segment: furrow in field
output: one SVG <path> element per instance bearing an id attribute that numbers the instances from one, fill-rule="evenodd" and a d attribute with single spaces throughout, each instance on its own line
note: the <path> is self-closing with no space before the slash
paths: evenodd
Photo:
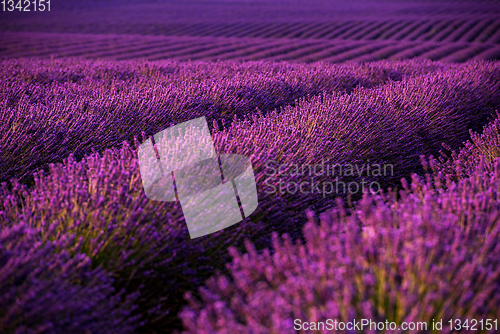
<path id="1" fill-rule="evenodd" d="M 189 40 L 179 40 L 177 41 L 166 41 L 162 43 L 155 43 L 154 45 L 148 46 L 147 45 L 141 48 L 133 50 L 123 54 L 118 55 L 117 59 L 125 59 L 144 58 L 148 58 L 153 55 L 164 54 L 180 50 L 184 50 L 189 47 L 193 46 L 193 41 Z"/>
<path id="2" fill-rule="evenodd" d="M 250 49 L 259 46 L 263 43 L 260 41 L 254 41 L 252 42 L 248 42 L 244 43 L 240 42 L 229 44 L 225 43 L 206 51 L 202 52 L 195 53 L 191 55 L 187 55 L 182 57 L 183 59 L 200 60 L 207 60 L 226 59 L 226 55 L 230 54 L 235 51 L 240 50 L 243 48 L 247 48 Z"/>
<path id="3" fill-rule="evenodd" d="M 328 62 L 332 62 L 334 63 L 346 61 L 356 57 L 358 57 L 380 50 L 388 45 L 395 44 L 395 42 L 380 42 L 376 43 L 371 43 L 368 45 L 363 45 L 356 48 L 347 52 L 343 52 L 335 56 L 324 59 L 322 61 Z"/>
<path id="4" fill-rule="evenodd" d="M 251 55 L 256 52 L 266 50 L 273 47 L 273 44 L 271 44 L 266 47 L 262 47 L 262 43 L 257 44 L 246 44 L 236 45 L 231 48 L 226 45 L 227 50 L 223 50 L 223 47 L 219 48 L 217 54 L 210 54 L 210 52 L 201 53 L 192 55 L 191 56 L 187 55 L 176 59 L 185 60 L 189 59 L 192 60 L 210 61 L 221 60 L 236 59 L 245 60 L 248 55 Z"/>
<path id="5" fill-rule="evenodd" d="M 164 28 L 164 33 L 160 33 L 159 35 L 168 35 L 172 36 L 181 35 L 183 30 L 186 28 L 185 25 L 179 24 L 170 24 Z"/>
<path id="6" fill-rule="evenodd" d="M 350 36 L 355 33 L 361 30 L 367 26 L 373 25 L 374 22 L 356 22 L 356 24 L 343 32 L 335 37 L 337 39 L 350 39 Z"/>
<path id="7" fill-rule="evenodd" d="M 432 27 L 434 23 L 435 22 L 431 22 L 427 21 L 424 23 L 412 32 L 406 36 L 405 36 L 404 40 L 410 41 L 414 41 L 422 35 L 431 30 Z"/>
<path id="8" fill-rule="evenodd" d="M 9 49 L 14 50 L 21 50 L 27 47 L 33 46 L 37 40 L 36 38 L 33 38 L 31 34 L 21 33 L 2 32 L 0 35 L 0 41 L 2 45 L 7 46 L 8 44 Z M 59 38 L 57 39 L 51 38 L 50 41 L 52 43 L 56 43 L 60 41 L 64 42 L 68 42 L 69 38 Z M 47 37 L 46 40 L 49 40 Z"/>
<path id="9" fill-rule="evenodd" d="M 496 45 L 491 48 L 477 55 L 476 58 L 484 60 L 500 60 L 500 46 L 498 45 Z"/>
<path id="10" fill-rule="evenodd" d="M 60 50 L 65 53 L 83 53 L 87 52 L 91 53 L 95 51 L 99 52 L 103 51 L 117 49 L 122 50 L 130 46 L 141 45 L 145 42 L 144 38 L 137 39 L 120 36 L 115 35 L 114 37 L 106 36 L 102 39 L 99 38 L 99 35 L 93 35 L 92 37 L 84 40 L 78 37 L 75 37 L 75 43 L 71 46 Z M 48 47 L 52 49 L 56 49 L 56 47 L 49 45 Z"/>
<path id="11" fill-rule="evenodd" d="M 98 56 L 100 52 L 109 50 L 113 53 L 122 52 L 124 51 L 124 46 L 142 45 L 144 41 L 139 41 L 135 43 L 130 44 L 123 41 L 113 41 L 108 40 L 98 43 L 91 41 L 87 42 L 79 41 L 79 43 L 71 46 L 65 47 L 58 47 L 54 45 L 47 45 L 48 51 L 38 52 L 37 56 L 40 57 L 48 56 L 54 54 L 54 55 L 68 57 L 88 55 L 89 56 Z"/>
<path id="12" fill-rule="evenodd" d="M 463 49 L 467 48 L 468 45 L 461 43 L 460 44 L 456 43 L 450 43 L 448 44 L 442 45 L 439 47 L 433 50 L 424 53 L 420 55 L 420 57 L 425 58 L 432 60 L 439 60 L 451 54 Z"/>
<path id="13" fill-rule="evenodd" d="M 362 22 L 352 27 L 336 37 L 336 38 L 341 39 L 355 39 L 352 37 L 361 31 L 366 31 L 366 28 L 370 28 L 371 26 L 372 30 L 374 26 L 377 26 L 381 24 L 378 22 Z"/>
<path id="14" fill-rule="evenodd" d="M 450 34 L 461 26 L 465 24 L 465 20 L 458 20 L 454 19 L 456 20 L 445 21 L 448 22 L 447 26 L 431 38 L 429 41 L 433 41 L 438 42 L 442 41 L 450 35 Z"/>
<path id="15" fill-rule="evenodd" d="M 134 34 L 147 35 L 157 35 L 165 31 L 165 27 L 151 26 L 144 26 L 131 25 L 130 34 Z"/>
<path id="16" fill-rule="evenodd" d="M 455 42 L 463 35 L 468 31 L 471 29 L 481 21 L 479 20 L 467 20 L 465 23 L 458 28 L 454 30 L 451 34 L 444 39 L 443 38 L 443 42 Z"/>
<path id="17" fill-rule="evenodd" d="M 205 24 L 197 23 L 195 24 L 189 25 L 187 26 L 178 33 L 179 36 L 197 36 L 199 33 L 204 31 L 205 29 Z"/>
<path id="18" fill-rule="evenodd" d="M 362 35 L 366 38 L 382 37 L 383 26 L 386 34 L 403 24 L 399 21 L 388 21 L 381 23 L 371 22 L 367 23 L 351 22 L 344 25 L 339 23 L 335 26 L 324 23 L 281 24 L 252 25 L 244 23 L 227 25 L 210 26 L 211 34 L 225 35 L 231 31 L 258 27 L 260 35 L 281 35 L 299 37 L 293 40 L 273 38 L 250 38 L 146 36 L 36 33 L 0 33 L 1 48 L 0 57 L 47 57 L 51 55 L 62 57 L 83 57 L 129 59 L 139 58 L 156 59 L 174 58 L 184 60 L 247 59 L 286 60 L 296 62 L 326 61 L 339 62 L 347 60 L 360 61 L 373 61 L 383 59 L 397 59 L 419 57 L 448 62 L 461 62 L 475 57 L 493 59 L 497 57 L 493 43 L 484 43 L 473 45 L 466 43 L 441 43 L 420 41 L 416 44 L 405 42 L 406 38 L 400 43 L 392 39 L 371 42 L 367 39 L 358 40 L 352 39 Z M 460 40 L 480 40 L 480 36 L 491 34 L 490 39 L 497 35 L 500 25 L 500 20 L 490 20 L 461 23 L 462 34 Z M 323 34 L 328 30 L 341 37 L 350 39 L 324 40 L 308 37 Z M 440 30 L 439 35 L 445 33 L 449 21 L 431 24 L 432 29 Z M 473 24 L 474 28 L 466 32 L 465 27 Z M 428 34 L 418 39 L 429 38 Z M 438 33 L 431 38 L 439 38 Z M 369 43 L 358 43 L 364 41 Z"/>
<path id="19" fill-rule="evenodd" d="M 181 49 L 168 52 L 164 58 L 172 58 L 185 57 L 192 56 L 198 53 L 210 51 L 210 50 L 227 45 L 227 42 L 216 41 L 214 40 L 201 39 L 196 41 L 191 45 L 186 46 L 186 48 Z"/>
<path id="20" fill-rule="evenodd" d="M 317 24 L 313 24 L 306 29 L 303 29 L 302 33 L 297 37 L 300 38 L 305 39 L 310 38 L 318 31 L 322 31 L 320 30 L 324 29 L 325 24 L 323 23 L 315 23 Z"/>
<path id="21" fill-rule="evenodd" d="M 168 38 L 161 40 L 139 40 L 135 42 L 125 40 L 120 44 L 112 48 L 106 48 L 95 50 L 91 54 L 80 53 L 73 56 L 89 56 L 103 58 L 132 59 L 135 58 L 144 58 L 151 54 L 159 51 L 163 52 L 168 51 L 172 51 L 184 49 L 193 45 L 193 41 L 188 39 L 176 38 L 173 39 Z"/>
<path id="22" fill-rule="evenodd" d="M 281 26 L 275 29 L 271 29 L 264 32 L 258 37 L 263 38 L 291 38 L 287 36 L 291 36 L 295 34 L 298 28 L 303 27 L 304 27 L 305 23 L 301 24 L 295 23 L 288 23 L 286 24 Z"/>
<path id="23" fill-rule="evenodd" d="M 489 39 L 484 42 L 493 43 L 500 43 L 500 28 L 497 28 L 496 30 Z"/>
<path id="24" fill-rule="evenodd" d="M 276 38 L 279 34 L 281 32 L 286 30 L 287 31 L 293 27 L 293 24 L 289 23 L 279 23 L 279 24 L 272 26 L 261 26 L 257 29 L 253 29 L 251 32 L 244 35 L 240 34 L 239 36 L 243 37 L 245 36 L 249 37 L 262 38 Z"/>
<path id="25" fill-rule="evenodd" d="M 328 35 L 340 28 L 345 24 L 343 23 L 336 23 L 338 24 L 333 24 L 329 25 L 323 30 L 322 30 L 317 33 L 316 38 L 326 39 Z"/>
<path id="26" fill-rule="evenodd" d="M 223 37 L 225 32 L 231 29 L 232 25 L 227 23 L 225 24 L 207 25 L 205 31 L 202 31 L 199 35 L 199 36 L 204 37 L 217 37 L 221 33 Z"/>
<path id="27" fill-rule="evenodd" d="M 475 34 L 482 26 L 482 23 L 485 21 L 483 20 L 476 20 L 465 32 L 464 30 L 461 34 L 457 35 L 453 41 L 454 42 L 465 42 L 467 41 L 463 39 L 467 39 L 471 34 Z"/>
<path id="28" fill-rule="evenodd" d="M 176 24 L 169 24 L 161 27 L 161 29 L 159 33 L 158 32 L 158 36 L 178 36 L 183 34 L 183 32 L 186 28 L 187 27 L 183 24 L 178 23 Z"/>
<path id="29" fill-rule="evenodd" d="M 500 20 L 496 19 L 493 24 L 491 24 L 484 29 L 476 38 L 474 42 L 481 43 L 487 42 L 494 34 L 500 27 Z"/>
<path id="30" fill-rule="evenodd" d="M 222 30 L 227 29 L 228 25 L 223 23 L 218 23 L 220 24 L 206 24 L 203 30 L 202 30 L 196 35 L 198 36 L 205 37 L 212 36 L 216 33 Z"/>
<path id="31" fill-rule="evenodd" d="M 419 44 L 414 43 L 408 42 L 410 43 L 401 42 L 403 43 L 399 43 L 387 46 L 377 51 L 372 52 L 372 53 L 353 58 L 352 61 L 362 62 L 375 61 L 386 59 L 391 56 L 397 53 L 408 49 Z"/>
<path id="32" fill-rule="evenodd" d="M 213 36 L 217 33 L 228 29 L 229 24 L 220 23 L 218 24 L 210 24 L 205 25 L 205 29 L 199 32 L 197 36 L 207 37 L 209 36 Z"/>
<path id="33" fill-rule="evenodd" d="M 245 23 L 239 28 L 234 30 L 234 31 L 227 33 L 225 37 L 235 37 L 239 38 L 246 37 L 256 37 L 254 36 L 259 34 L 257 33 L 263 30 L 268 29 L 269 29 L 269 26 L 265 25 L 252 25 Z"/>
<path id="34" fill-rule="evenodd" d="M 488 50 L 492 48 L 494 46 L 492 45 L 472 45 L 470 46 L 452 53 L 449 55 L 440 59 L 440 61 L 445 62 L 463 62 L 475 57 L 475 56 Z"/>
<path id="35" fill-rule="evenodd" d="M 377 31 L 382 28 L 382 26 L 386 24 L 384 23 L 383 22 L 381 27 L 381 22 L 371 22 L 373 23 L 367 26 L 366 26 L 361 30 L 351 35 L 349 39 L 354 40 L 360 40 L 364 39 L 366 40 L 371 39 L 367 37 L 367 36 L 375 31 Z"/>
<path id="36" fill-rule="evenodd" d="M 215 37 L 229 37 L 231 33 L 232 33 L 243 28 L 248 25 L 242 23 L 234 23 L 230 24 L 227 24 L 223 27 L 217 31 L 213 31 L 210 35 L 210 36 Z"/>
<path id="37" fill-rule="evenodd" d="M 437 35 L 447 28 L 447 27 L 452 23 L 446 20 L 443 20 L 442 22 L 434 24 L 429 31 L 428 31 L 415 39 L 415 41 L 429 41 L 431 40 Z"/>
<path id="38" fill-rule="evenodd" d="M 409 59 L 420 56 L 422 54 L 431 50 L 435 49 L 439 47 L 439 45 L 437 44 L 431 43 L 433 44 L 418 44 L 418 45 L 414 47 L 410 47 L 409 49 L 398 52 L 387 58 L 390 60 Z"/>
<path id="39" fill-rule="evenodd" d="M 134 57 L 142 57 L 152 50 L 161 48 L 162 49 L 177 49 L 185 47 L 193 43 L 191 39 L 179 38 L 163 37 L 155 39 L 147 39 L 138 37 L 140 38 L 131 38 L 116 40 L 114 44 L 104 48 L 93 50 L 92 56 L 99 57 L 114 57 L 122 55 L 128 55 L 127 58 Z"/>
<path id="40" fill-rule="evenodd" d="M 195 45 L 187 45 L 184 49 L 180 49 L 175 51 L 171 51 L 167 50 L 168 51 L 156 50 L 146 56 L 140 57 L 153 61 L 153 60 L 174 59 L 180 59 L 186 56 L 195 54 L 196 52 L 208 50 L 209 48 L 206 43 L 202 44 L 203 43 L 199 43 Z"/>
<path id="41" fill-rule="evenodd" d="M 489 26 L 491 26 L 494 22 L 494 20 L 483 20 L 485 21 L 481 22 L 462 36 L 459 40 L 461 42 L 472 42 Z"/>
<path id="42" fill-rule="evenodd" d="M 248 29 L 248 24 L 244 23 L 237 23 L 226 26 L 226 29 L 224 29 L 218 32 L 213 34 L 214 37 L 229 37 L 236 32 L 246 29 Z"/>
<path id="43" fill-rule="evenodd" d="M 255 30 L 250 34 L 244 35 L 249 37 L 268 38 L 275 38 L 279 37 L 280 33 L 283 31 L 287 31 L 291 29 L 295 26 L 295 24 L 289 23 L 282 23 L 277 26 L 261 26 L 259 29 Z"/>
<path id="44" fill-rule="evenodd" d="M 319 53 L 330 47 L 331 45 L 330 43 L 326 43 L 319 41 L 309 46 L 307 46 L 298 48 L 296 51 L 292 51 L 284 55 L 280 56 L 280 60 L 298 61 L 298 60 L 303 58 L 304 57 L 311 56 L 315 54 Z"/>
<path id="45" fill-rule="evenodd" d="M 408 21 L 404 20 L 406 21 L 400 21 L 400 23 L 390 29 L 389 29 L 378 37 L 376 40 L 385 40 L 392 39 L 393 36 L 407 27 L 413 23 L 413 21 Z"/>
<path id="46" fill-rule="evenodd" d="M 414 22 L 408 26 L 407 26 L 402 30 L 398 32 L 394 35 L 391 38 L 391 39 L 396 40 L 402 40 L 404 39 L 415 30 L 419 27 L 425 24 L 425 20 L 424 22 L 420 21 L 416 21 Z"/>
<path id="47" fill-rule="evenodd" d="M 246 24 L 241 22 L 239 23 L 227 24 L 224 28 L 218 31 L 214 32 L 211 36 L 216 37 L 229 37 L 229 35 L 235 33 L 233 32 L 238 31 L 242 29 L 246 29 Z"/>
<path id="48" fill-rule="evenodd" d="M 321 23 L 314 29 L 312 29 L 304 33 L 303 36 L 305 38 L 320 38 L 319 35 L 320 35 L 327 29 L 331 28 L 332 25 L 328 23 Z"/>
<path id="49" fill-rule="evenodd" d="M 2 45 L 3 49 L 0 55 L 7 57 L 11 57 L 23 54 L 35 53 L 40 52 L 47 51 L 47 44 L 52 45 L 65 45 L 58 41 L 52 41 L 48 43 L 43 43 L 39 41 L 30 40 L 28 41 L 25 40 L 23 43 L 11 43 L 7 41 L 2 41 L 1 45 Z"/>
<path id="50" fill-rule="evenodd" d="M 79 56 L 85 54 L 94 54 L 94 47 L 98 50 L 107 50 L 111 49 L 110 43 L 119 44 L 121 40 L 118 36 L 115 40 L 106 39 L 108 40 L 102 40 L 89 38 L 85 38 L 83 41 L 76 36 L 77 42 L 69 44 L 65 47 L 58 47 L 56 40 L 52 44 L 41 36 L 38 36 L 39 40 L 30 48 L 16 53 L 16 57 L 44 57 L 54 55 L 69 57 L 74 56 Z M 139 44 L 143 41 L 136 41 L 135 44 Z M 43 45 L 37 49 L 36 45 L 40 45 L 41 44 Z"/>
<path id="51" fill-rule="evenodd" d="M 128 54 L 133 55 L 131 54 L 143 56 L 145 52 L 149 51 L 151 48 L 158 47 L 158 42 L 154 42 L 140 41 L 139 41 L 120 44 L 121 45 L 112 46 L 105 48 L 93 50 L 87 50 L 83 48 L 66 53 L 66 57 L 83 57 L 106 58 L 111 58 L 124 57 Z M 130 56 L 125 59 L 129 59 L 133 56 Z"/>
<path id="52" fill-rule="evenodd" d="M 245 59 L 247 56 L 275 48 L 281 47 L 289 44 L 289 41 L 287 41 L 276 39 L 272 39 L 270 40 L 263 40 L 262 44 L 254 47 L 245 47 L 245 46 L 240 49 L 226 55 L 225 59 Z"/>
<path id="53" fill-rule="evenodd" d="M 351 21 L 349 22 L 347 22 L 324 36 L 324 38 L 330 39 L 334 39 L 338 36 L 342 34 L 346 31 L 352 28 L 358 24 L 360 23 Z"/>
<path id="54" fill-rule="evenodd" d="M 388 21 L 383 24 L 375 29 L 375 28 L 370 32 L 369 32 L 362 38 L 369 40 L 375 40 L 384 33 L 391 29 L 393 27 L 398 24 L 398 22 L 390 21 Z"/>
<path id="55" fill-rule="evenodd" d="M 268 50 L 264 50 L 247 56 L 246 58 L 254 60 L 269 59 L 275 59 L 280 57 L 280 56 L 289 52 L 295 51 L 301 48 L 314 44 L 315 43 L 310 41 L 308 42 L 301 42 L 295 41 L 292 43 L 288 43 L 282 46 L 276 47 Z"/>
<path id="56" fill-rule="evenodd" d="M 199 31 L 201 29 L 201 25 L 199 24 L 193 24 L 189 25 L 181 25 L 177 31 L 175 33 L 176 36 L 186 36 L 195 35 L 195 32 Z"/>
<path id="57" fill-rule="evenodd" d="M 343 43 L 337 43 L 333 45 L 328 46 L 327 48 L 322 51 L 310 55 L 306 55 L 300 58 L 295 59 L 298 62 L 309 62 L 322 61 L 328 58 L 339 54 L 345 52 L 352 50 L 362 45 L 366 45 L 367 42 L 362 41 L 360 42 L 350 42 L 347 41 Z"/>
<path id="58" fill-rule="evenodd" d="M 89 43 L 98 42 L 102 42 L 104 43 L 109 39 L 100 37 L 98 38 L 89 38 L 85 35 L 76 36 L 72 35 L 47 34 L 31 33 L 2 33 L 0 39 L 2 40 L 2 44 L 7 45 L 9 50 L 15 53 L 25 51 L 25 50 L 34 48 L 40 50 L 53 47 L 56 48 L 67 46 L 68 47 Z"/>
<path id="59" fill-rule="evenodd" d="M 301 35 L 302 31 L 307 29 L 309 25 L 308 23 L 302 23 L 300 24 L 295 24 L 293 28 L 288 32 L 284 34 L 279 35 L 280 38 L 288 38 L 292 39 L 297 38 Z M 278 37 L 278 34 L 277 36 L 274 37 Z"/>

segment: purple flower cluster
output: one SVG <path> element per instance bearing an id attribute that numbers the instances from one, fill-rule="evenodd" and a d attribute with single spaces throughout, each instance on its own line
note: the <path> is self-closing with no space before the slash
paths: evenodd
<path id="1" fill-rule="evenodd" d="M 206 286 L 199 291 L 201 301 L 190 293 L 185 295 L 190 304 L 180 313 L 186 333 L 296 333 L 297 322 L 325 322 L 329 319 L 345 322 L 366 319 L 376 322 L 395 322 L 398 326 L 405 322 L 425 322 L 428 329 L 419 332 L 432 332 L 432 322 L 442 320 L 445 324 L 440 332 L 452 333 L 448 321 L 452 319 L 469 320 L 498 319 L 500 314 L 500 165 L 497 118 L 483 135 L 474 135 L 474 142 L 467 145 L 467 151 L 479 152 L 482 147 L 496 154 L 486 158 L 478 152 L 479 162 L 466 178 L 455 173 L 455 180 L 431 158 L 422 162 L 434 171 L 424 179 L 414 174 L 410 185 L 403 179 L 403 190 L 398 194 L 392 191 L 378 195 L 365 195 L 352 209 L 346 209 L 339 199 L 336 208 L 321 215 L 319 225 L 311 213 L 303 231 L 306 243 L 294 243 L 286 233 L 281 238 L 274 234 L 273 249 L 258 253 L 250 241 L 246 243 L 246 255 L 230 248 L 233 260 L 228 266 L 230 277 L 218 274 L 207 281 Z M 363 333 L 379 333 L 376 329 L 365 327 Z M 492 332 L 483 327 L 479 332 Z M 318 333 L 332 332 L 318 329 Z"/>
<path id="2" fill-rule="evenodd" d="M 260 239 L 253 236 L 261 234 L 262 246 L 267 240 L 267 226 L 262 223 L 264 216 L 274 210 L 275 218 L 280 212 L 280 198 L 272 199 L 260 205 L 255 222 L 248 219 L 230 228 L 205 237 L 191 240 L 182 213 L 179 203 L 151 201 L 145 196 L 139 171 L 137 152 L 125 142 L 121 149 L 108 149 L 102 154 L 94 153 L 77 162 L 72 155 L 61 164 L 51 164 L 48 173 L 41 172 L 34 175 L 35 184 L 30 189 L 13 178 L 10 190 L 4 182 L 0 188 L 0 224 L 2 228 L 21 226 L 40 230 L 39 240 L 45 242 L 73 236 L 65 247 L 76 247 L 90 259 L 92 268 L 101 267 L 114 277 L 113 287 L 119 290 L 125 289 L 128 294 L 140 293 L 134 301 L 139 308 L 132 313 L 157 326 L 169 327 L 177 321 L 176 314 L 185 303 L 182 298 L 183 293 L 201 285 L 213 272 L 214 268 L 221 268 L 230 259 L 225 249 L 243 243 L 243 239 L 252 237 L 258 244 Z"/>
<path id="3" fill-rule="evenodd" d="M 476 133 L 470 130 L 470 135 L 471 139 L 466 142 L 464 147 L 461 147 L 458 153 L 454 150 L 448 147 L 451 152 L 451 159 L 447 159 L 446 155 L 441 156 L 436 164 L 437 169 L 443 173 L 445 173 L 456 179 L 457 175 L 461 177 L 470 177 L 477 166 L 481 165 L 481 158 L 486 163 L 482 166 L 490 171 L 493 166 L 491 163 L 492 160 L 500 156 L 500 115 L 497 111 L 497 118 L 484 127 L 482 133 Z"/>

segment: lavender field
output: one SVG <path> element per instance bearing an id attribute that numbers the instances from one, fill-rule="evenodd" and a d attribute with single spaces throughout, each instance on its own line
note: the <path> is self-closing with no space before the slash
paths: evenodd
<path id="1" fill-rule="evenodd" d="M 175 2 L 89 1 L 52 3 L 51 12 L 0 11 L 0 334 L 63 333 L 207 333 L 497 333 L 500 329 L 500 8 L 496 1 L 311 1 L 307 6 L 297 1 L 197 1 Z M 250 158 L 257 188 L 258 208 L 241 222 L 207 236 L 191 239 L 180 202 L 153 201 L 145 195 L 138 147 L 165 128 L 205 116 L 217 154 L 239 154 Z M 395 328 L 327 328 L 328 319 L 345 323 L 363 319 L 394 324 Z M 343 174 L 316 173 L 316 166 L 343 166 Z M 420 324 L 418 328 L 402 328 L 407 323 Z"/>

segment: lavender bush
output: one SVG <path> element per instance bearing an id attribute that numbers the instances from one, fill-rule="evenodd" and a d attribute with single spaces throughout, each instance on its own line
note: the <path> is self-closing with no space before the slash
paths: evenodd
<path id="1" fill-rule="evenodd" d="M 436 165 L 435 171 L 439 171 L 454 178 L 458 176 L 462 177 L 471 176 L 472 172 L 480 165 L 482 159 L 485 161 L 484 168 L 491 170 L 493 165 L 491 163 L 494 159 L 500 157 L 500 114 L 497 113 L 497 118 L 492 122 L 486 125 L 481 133 L 476 133 L 469 129 L 471 139 L 467 141 L 463 147 L 457 152 L 447 147 L 451 152 L 451 157 L 449 160 L 443 152 Z"/>
<path id="2" fill-rule="evenodd" d="M 374 196 L 367 195 L 350 211 L 339 202 L 337 208 L 322 215 L 320 224 L 310 215 L 308 224 L 304 226 L 305 244 L 295 243 L 285 234 L 279 239 L 275 233 L 273 248 L 258 254 L 250 241 L 246 245 L 248 253 L 243 255 L 230 247 L 233 260 L 229 266 L 230 276 L 216 275 L 209 280 L 205 288 L 200 289 L 203 304 L 189 293 L 186 297 L 190 304 L 181 314 L 186 333 L 251 333 L 294 332 L 294 319 L 316 322 L 332 319 L 343 321 L 366 319 L 383 322 L 387 319 L 400 324 L 404 321 L 425 321 L 431 329 L 432 319 L 444 319 L 445 326 L 450 319 L 468 319 L 497 318 L 500 314 L 500 280 L 499 209 L 500 161 L 498 157 L 500 129 L 498 125 L 500 115 L 485 128 L 482 134 L 471 133 L 472 140 L 443 164 L 432 159 L 422 161 L 424 168 L 432 170 L 433 174 L 427 174 L 425 180 L 414 174 L 410 187 L 404 178 L 399 200 L 395 191 Z M 443 332 L 453 332 L 446 325 Z M 454 165 L 459 167 L 454 170 L 449 169 Z"/>
<path id="3" fill-rule="evenodd" d="M 345 322 L 355 319 L 370 319 L 376 322 L 395 322 L 398 326 L 405 322 L 426 322 L 429 328 L 418 332 L 439 332 L 431 328 L 433 319 L 444 322 L 442 333 L 453 333 L 448 324 L 449 319 L 497 319 L 500 315 L 500 227 L 499 220 L 500 158 L 489 162 L 494 171 L 486 171 L 482 164 L 467 178 L 454 182 L 442 173 L 427 176 L 426 182 L 415 174 L 410 187 L 406 182 L 399 201 L 394 192 L 378 196 L 366 195 L 353 210 L 346 211 L 340 202 L 338 208 L 323 214 L 319 226 L 311 215 L 304 228 L 305 244 L 295 243 L 285 234 L 282 238 L 274 237 L 273 249 L 257 253 L 251 242 L 246 242 L 247 253 L 243 255 L 230 248 L 233 260 L 229 266 L 230 276 L 217 275 L 208 280 L 205 288 L 200 289 L 201 301 L 189 294 L 185 295 L 190 304 L 180 315 L 187 333 L 296 333 L 295 320 L 326 323 L 327 318 Z M 363 333 L 379 333 L 375 330 L 364 328 Z M 491 332 L 483 328 L 480 332 Z M 317 330 L 319 334 L 328 330 Z"/>
<path id="4" fill-rule="evenodd" d="M 34 173 L 35 184 L 31 189 L 17 180 L 12 180 L 11 191 L 4 182 L 0 190 L 0 227 L 21 225 L 41 229 L 42 241 L 58 240 L 67 235 L 75 235 L 80 250 L 92 260 L 91 267 L 101 266 L 116 278 L 113 285 L 117 290 L 125 289 L 128 293 L 141 292 L 136 301 L 138 308 L 133 315 L 141 315 L 149 328 L 179 326 L 176 313 L 184 303 L 182 297 L 183 293 L 201 284 L 217 267 L 221 268 L 228 259 L 228 254 L 224 251 L 228 246 L 242 244 L 242 239 L 261 234 L 264 242 L 267 226 L 261 222 L 265 214 L 271 217 L 285 216 L 280 209 L 280 197 L 261 204 L 253 222 L 248 219 L 232 227 L 205 237 L 191 240 L 178 203 L 150 201 L 144 194 L 138 166 L 137 152 L 125 142 L 121 149 L 106 150 L 103 155 L 95 153 L 78 162 L 71 156 L 61 164 L 51 164 L 49 173 Z M 260 239 L 253 238 L 258 244 Z"/>
<path id="5" fill-rule="evenodd" d="M 38 230 L 28 227 L 24 223 L 10 227 L 2 226 L 0 233 L 0 328 L 2 333 L 28 334 L 41 333 L 132 333 L 140 324 L 137 317 L 131 316 L 137 293 L 126 296 L 122 293 L 117 293 L 112 285 L 113 279 L 108 273 L 100 268 L 92 269 L 90 258 L 81 252 L 82 242 L 71 240 L 75 238 L 64 234 L 58 240 L 42 242 Z"/>

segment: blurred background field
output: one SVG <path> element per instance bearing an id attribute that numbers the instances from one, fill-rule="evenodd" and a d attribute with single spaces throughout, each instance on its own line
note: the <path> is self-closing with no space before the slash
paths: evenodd
<path id="1" fill-rule="evenodd" d="M 462 62 L 472 58 L 491 60 L 500 58 L 500 4 L 496 1 L 432 1 L 360 0 L 340 1 L 313 0 L 305 2 L 296 0 L 262 1 L 237 0 L 233 1 L 109 1 L 77 1 L 53 2 L 50 12 L 0 12 L 0 57 L 48 57 L 52 55 L 78 57 L 103 57 L 113 59 L 125 59 L 144 58 L 148 59 L 209 60 L 226 59 L 249 60 L 281 60 L 301 62 L 323 61 L 327 62 L 366 61 L 385 59 L 406 59 L 418 57 L 447 62 Z"/>

